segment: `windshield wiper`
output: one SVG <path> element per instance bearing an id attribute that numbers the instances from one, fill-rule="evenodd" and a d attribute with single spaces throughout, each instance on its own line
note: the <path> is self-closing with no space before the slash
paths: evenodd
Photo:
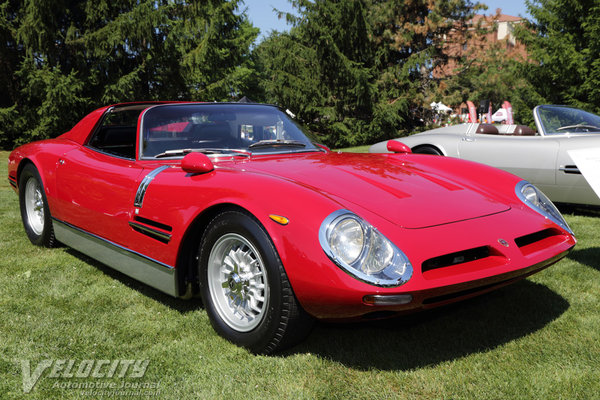
<path id="1" fill-rule="evenodd" d="M 174 156 L 181 155 L 185 155 L 192 152 L 197 152 L 205 154 L 213 154 L 234 153 L 237 155 L 241 155 L 249 157 L 251 156 L 251 153 L 247 151 L 239 149 L 229 149 L 207 148 L 188 148 L 184 149 L 180 149 L 168 150 L 162 153 L 155 155 L 154 158 L 161 158 Z"/>
<path id="2" fill-rule="evenodd" d="M 600 130 L 600 127 L 583 123 L 580 123 L 580 124 L 564 126 L 557 128 L 556 131 L 558 131 L 570 129 L 589 129 Z"/>
<path id="3" fill-rule="evenodd" d="M 277 139 L 275 140 L 271 139 L 269 140 L 262 140 L 251 144 L 247 147 L 250 148 L 273 147 L 295 147 L 302 148 L 306 147 L 306 144 L 299 141 L 293 140 L 285 140 Z"/>
<path id="4" fill-rule="evenodd" d="M 200 152 L 206 154 L 213 154 L 217 153 L 217 152 L 211 149 L 195 149 L 188 148 L 184 149 L 180 149 L 168 150 L 162 153 L 160 153 L 154 156 L 156 158 L 160 158 L 180 155 L 184 155 L 193 152 Z"/>

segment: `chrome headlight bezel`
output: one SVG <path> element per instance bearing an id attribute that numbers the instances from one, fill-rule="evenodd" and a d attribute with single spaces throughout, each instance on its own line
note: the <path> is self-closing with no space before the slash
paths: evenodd
<path id="1" fill-rule="evenodd" d="M 527 181 L 523 180 L 518 183 L 515 188 L 515 192 L 518 198 L 526 205 L 548 219 L 552 221 L 564 229 L 569 233 L 573 235 L 573 232 L 561 214 L 552 202 L 543 192 Z"/>
<path id="2" fill-rule="evenodd" d="M 412 265 L 405 254 L 393 243 L 370 224 L 350 211 L 343 209 L 334 212 L 324 219 L 319 230 L 319 240 L 322 248 L 329 258 L 340 268 L 355 278 L 369 284 L 382 287 L 397 287 L 403 285 L 411 278 L 413 271 Z M 343 224 L 355 229 L 359 226 L 362 231 L 362 244 L 358 256 L 352 255 L 340 254 L 339 246 L 332 246 L 331 241 L 334 235 L 344 234 L 339 230 Z"/>

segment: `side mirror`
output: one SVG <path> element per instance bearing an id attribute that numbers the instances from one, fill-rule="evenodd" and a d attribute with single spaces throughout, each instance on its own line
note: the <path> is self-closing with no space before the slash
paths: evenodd
<path id="1" fill-rule="evenodd" d="M 201 173 L 206 173 L 214 170 L 214 166 L 212 162 L 208 156 L 202 153 L 195 152 L 191 152 L 184 156 L 181 163 L 181 167 L 183 171 L 196 174 Z"/>
<path id="2" fill-rule="evenodd" d="M 395 140 L 389 140 L 387 143 L 387 150 L 394 153 L 412 153 L 411 149 L 405 144 L 401 142 L 399 142 Z"/>

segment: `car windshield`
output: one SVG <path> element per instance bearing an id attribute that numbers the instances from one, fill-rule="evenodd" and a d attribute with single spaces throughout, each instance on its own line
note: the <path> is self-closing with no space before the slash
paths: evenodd
<path id="1" fill-rule="evenodd" d="M 314 145 L 305 132 L 284 113 L 274 106 L 253 104 L 204 103 L 202 104 L 172 104 L 155 106 L 147 110 L 142 117 L 140 149 L 141 158 L 181 157 L 187 153 L 196 151 L 211 154 L 231 153 L 236 154 L 263 154 L 303 152 L 321 150 Z"/>
<path id="2" fill-rule="evenodd" d="M 556 106 L 544 105 L 537 108 L 539 120 L 543 127 L 546 135 L 554 135 L 570 133 L 600 133 L 600 116 L 584 111 L 580 109 L 562 106 Z"/>

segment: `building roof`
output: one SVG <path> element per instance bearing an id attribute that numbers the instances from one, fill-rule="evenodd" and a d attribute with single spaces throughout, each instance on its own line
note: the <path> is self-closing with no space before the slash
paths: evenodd
<path id="1" fill-rule="evenodd" d="M 524 19 L 523 18 L 504 14 L 501 14 L 501 9 L 497 9 L 495 14 L 486 15 L 478 14 L 474 15 L 471 21 L 473 23 L 478 23 L 483 17 L 487 23 L 489 21 L 502 22 L 518 22 Z"/>

